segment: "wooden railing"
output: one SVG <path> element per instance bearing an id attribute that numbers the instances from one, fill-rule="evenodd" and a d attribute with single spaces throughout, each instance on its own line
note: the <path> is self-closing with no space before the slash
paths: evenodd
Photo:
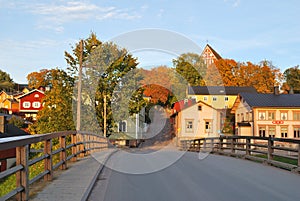
<path id="1" fill-rule="evenodd" d="M 99 135 L 78 131 L 68 131 L 66 132 L 61 132 L 38 135 L 22 136 L 23 137 L 4 138 L 0 139 L 0 150 L 6 150 L 14 148 L 16 149 L 16 166 L 0 173 L 0 181 L 11 175 L 16 175 L 16 188 L 0 198 L 0 200 L 6 200 L 16 195 L 17 200 L 29 200 L 29 185 L 43 178 L 46 182 L 52 180 L 54 171 L 59 168 L 63 170 L 67 168 L 68 161 L 76 162 L 78 158 L 82 158 L 91 153 L 108 147 L 108 143 L 107 139 Z M 43 143 L 40 156 L 29 160 L 30 144 Z M 42 161 L 44 165 L 44 170 L 33 178 L 29 179 L 29 170 L 31 166 L 33 166 Z M 52 140 L 54 139 L 58 139 L 58 148 L 54 150 Z M 54 163 L 53 157 L 56 156 L 58 162 Z"/>
<path id="2" fill-rule="evenodd" d="M 266 137 L 242 136 L 222 136 L 218 138 L 205 138 L 189 140 L 181 140 L 180 142 L 181 149 L 187 151 L 208 152 L 227 155 L 236 157 L 240 157 L 251 160 L 262 162 L 271 165 L 286 169 L 299 173 L 300 171 L 300 140 L 293 139 L 289 139 Z"/>

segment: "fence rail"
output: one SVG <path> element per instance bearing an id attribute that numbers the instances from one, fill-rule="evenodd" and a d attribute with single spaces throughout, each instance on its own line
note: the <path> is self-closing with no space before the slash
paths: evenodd
<path id="1" fill-rule="evenodd" d="M 241 157 L 246 159 L 263 162 L 263 163 L 271 165 L 290 170 L 294 172 L 300 173 L 300 140 L 294 139 L 289 139 L 266 137 L 242 136 L 220 136 L 222 137 L 210 138 L 204 138 L 189 140 L 181 140 L 180 145 L 181 149 L 187 151 L 208 152 L 226 155 L 237 157 Z"/>
<path id="2" fill-rule="evenodd" d="M 107 148 L 108 147 L 108 143 L 107 139 L 99 135 L 81 131 L 68 131 L 66 132 L 59 132 L 46 134 L 26 136 L 19 137 L 5 138 L 0 139 L 0 151 L 15 148 L 16 150 L 16 166 L 2 172 L 0 172 L 0 180 L 14 174 L 16 175 L 16 188 L 0 198 L 0 200 L 6 200 L 16 195 L 17 200 L 29 200 L 29 185 L 43 178 L 46 181 L 52 181 L 54 170 L 59 169 L 66 170 L 68 161 L 76 162 L 78 159 L 90 154 L 95 151 Z M 29 160 L 30 146 L 32 144 L 39 143 L 39 141 L 43 143 L 42 155 L 33 159 Z M 44 170 L 33 178 L 29 179 L 29 168 L 31 167 L 40 162 L 44 163 Z M 54 150 L 52 140 L 54 139 L 58 139 L 58 148 Z M 59 161 L 54 165 L 53 157 L 59 155 Z"/>

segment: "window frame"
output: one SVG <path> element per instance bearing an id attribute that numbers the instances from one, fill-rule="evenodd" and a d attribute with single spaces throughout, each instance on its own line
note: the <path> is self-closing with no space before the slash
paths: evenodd
<path id="1" fill-rule="evenodd" d="M 287 138 L 288 136 L 288 127 L 286 126 L 281 126 L 280 129 L 281 138 Z M 287 132 L 283 132 L 283 128 L 284 130 Z"/>
<path id="2" fill-rule="evenodd" d="M 185 119 L 185 132 L 188 133 L 193 133 L 194 131 L 194 119 Z"/>

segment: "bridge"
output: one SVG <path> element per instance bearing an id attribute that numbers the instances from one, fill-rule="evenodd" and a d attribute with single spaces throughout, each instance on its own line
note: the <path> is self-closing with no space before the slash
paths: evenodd
<path id="1" fill-rule="evenodd" d="M 300 193 L 299 189 L 300 183 L 300 140 L 243 136 L 222 136 L 218 138 L 206 138 L 191 140 L 186 140 L 178 142 L 174 140 L 163 144 L 149 143 L 145 142 L 140 148 L 126 149 L 116 148 L 110 145 L 107 139 L 91 133 L 76 131 L 70 131 L 38 135 L 27 136 L 5 139 L 0 139 L 0 150 L 16 148 L 16 166 L 0 173 L 0 182 L 4 181 L 9 177 L 13 177 L 14 185 L 0 200 L 103 200 L 108 201 L 173 200 L 203 200 L 207 201 L 220 200 L 278 200 L 291 201 L 300 200 Z M 30 144 L 41 143 L 43 148 L 38 156 L 33 158 L 30 155 Z M 36 175 L 31 174 L 39 167 L 43 167 Z M 58 144 L 53 146 L 54 140 Z M 3 182 L 0 188 L 4 188 Z"/>

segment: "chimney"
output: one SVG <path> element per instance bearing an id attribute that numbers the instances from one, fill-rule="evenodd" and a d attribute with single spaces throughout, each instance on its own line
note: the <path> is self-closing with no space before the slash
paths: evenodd
<path id="1" fill-rule="evenodd" d="M 274 86 L 274 95 L 279 95 L 279 86 Z"/>
<path id="2" fill-rule="evenodd" d="M 6 126 L 7 121 L 6 123 L 6 117 L 4 116 L 0 116 L 0 135 L 2 132 L 2 134 L 6 132 L 6 128 L 7 124 Z"/>

